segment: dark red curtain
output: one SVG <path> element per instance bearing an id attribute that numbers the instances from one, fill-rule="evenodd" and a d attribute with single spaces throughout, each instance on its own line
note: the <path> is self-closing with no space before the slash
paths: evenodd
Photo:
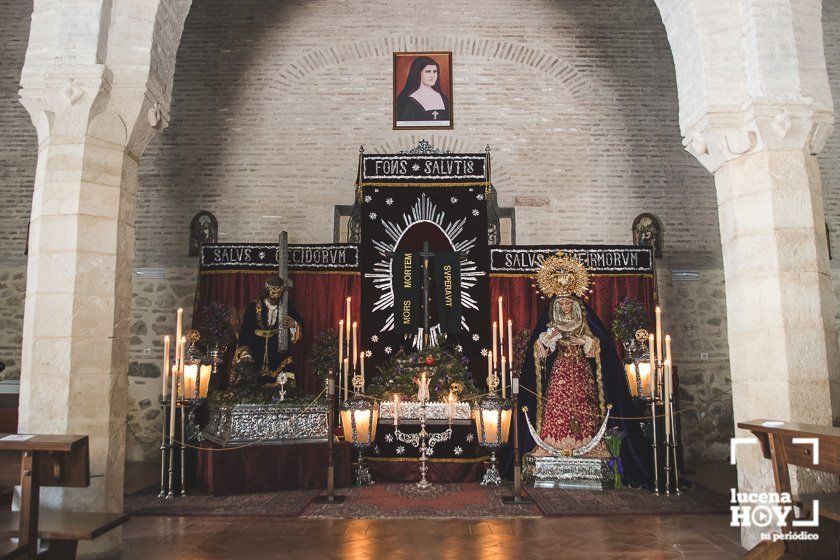
<path id="1" fill-rule="evenodd" d="M 307 393 L 316 394 L 321 390 L 317 375 L 310 367 L 314 339 L 329 328 L 335 329 L 344 312 L 346 297 L 352 297 L 352 312 L 354 320 L 360 319 L 360 275 L 352 273 L 297 272 L 290 275 L 295 284 L 291 292 L 291 304 L 303 320 L 303 341 L 293 347 L 295 370 L 300 376 L 301 386 Z M 214 301 L 230 306 L 237 321 L 241 320 L 246 304 L 258 296 L 266 279 L 275 272 L 224 271 L 206 271 L 201 273 L 195 302 L 193 326 L 200 329 L 202 308 Z M 498 296 L 504 296 L 505 322 L 512 318 L 514 333 L 527 329 L 530 333 L 548 302 L 541 299 L 531 277 L 499 275 L 490 277 L 490 309 L 491 321 L 498 321 Z M 636 299 L 652 312 L 654 305 L 654 281 L 652 277 L 639 275 L 605 276 L 593 276 L 592 292 L 588 299 L 589 305 L 607 326 L 611 324 L 616 306 L 626 297 Z M 227 353 L 218 386 L 227 387 L 230 361 L 234 350 L 231 346 Z"/>
<path id="2" fill-rule="evenodd" d="M 343 317 L 346 297 L 352 297 L 351 310 L 354 320 L 358 320 L 360 307 L 360 275 L 352 273 L 308 272 L 294 272 L 290 274 L 293 283 L 290 302 L 303 321 L 303 340 L 293 347 L 292 353 L 295 365 L 295 373 L 299 375 L 300 385 L 307 393 L 316 394 L 321 390 L 316 372 L 311 371 L 310 364 L 314 339 L 329 328 L 337 329 L 339 320 Z M 201 310 L 211 303 L 217 302 L 230 306 L 238 326 L 248 302 L 259 296 L 266 279 L 276 273 L 270 272 L 234 271 L 228 272 L 206 271 L 201 273 L 195 301 L 193 327 L 201 329 Z M 230 362 L 234 350 L 231 346 L 227 353 L 219 382 L 220 387 L 227 386 Z"/>
<path id="3" fill-rule="evenodd" d="M 504 299 L 504 321 L 512 320 L 514 335 L 525 328 L 530 332 L 535 326 L 540 315 L 545 309 L 548 302 L 540 297 L 539 290 L 533 285 L 535 281 L 532 277 L 520 276 L 495 275 L 490 277 L 491 307 L 491 321 L 498 321 L 498 299 L 501 295 Z M 614 309 L 626 298 L 636 299 L 646 307 L 652 320 L 655 303 L 654 280 L 651 276 L 636 275 L 596 276 L 592 277 L 592 291 L 589 295 L 587 302 L 604 324 L 610 327 L 614 317 Z"/>

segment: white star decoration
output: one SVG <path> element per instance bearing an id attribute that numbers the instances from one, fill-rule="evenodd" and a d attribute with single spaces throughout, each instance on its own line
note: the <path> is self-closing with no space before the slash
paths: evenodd
<path id="1" fill-rule="evenodd" d="M 480 201 L 485 199 L 483 194 L 477 194 L 476 197 L 476 199 Z"/>
<path id="2" fill-rule="evenodd" d="M 456 345 L 455 349 L 460 353 L 463 352 L 463 349 L 461 345 Z"/>
<path id="3" fill-rule="evenodd" d="M 368 350 L 367 349 L 364 353 L 366 358 L 370 358 L 372 355 L 372 351 Z"/>
<path id="4" fill-rule="evenodd" d="M 463 450 L 460 446 L 456 446 L 453 451 L 456 456 L 459 456 L 463 454 Z"/>
<path id="5" fill-rule="evenodd" d="M 472 340 L 478 342 L 480 338 L 479 333 L 478 335 L 477 333 L 472 335 Z"/>
<path id="6" fill-rule="evenodd" d="M 484 357 L 486 357 L 488 353 L 488 350 L 485 348 L 484 347 L 481 351 L 481 355 Z"/>
<path id="7" fill-rule="evenodd" d="M 412 170 L 416 172 L 420 170 L 420 165 L 415 163 L 412 167 Z"/>
<path id="8" fill-rule="evenodd" d="M 372 335 L 371 337 L 371 341 L 375 343 L 378 342 L 379 338 L 378 335 Z"/>
<path id="9" fill-rule="evenodd" d="M 387 198 L 385 202 L 386 202 L 386 205 L 390 205 L 389 206 L 393 204 L 393 198 Z"/>
<path id="10" fill-rule="evenodd" d="M 389 346 L 387 346 L 384 348 L 384 352 L 389 355 L 391 354 L 392 350 L 393 349 Z"/>
<path id="11" fill-rule="evenodd" d="M 387 443 L 392 443 L 394 440 L 394 438 L 392 434 L 386 434 L 384 438 Z"/>
<path id="12" fill-rule="evenodd" d="M 264 259 L 265 257 L 265 253 L 264 251 L 260 251 L 258 254 L 258 255 L 260 259 Z"/>
<path id="13" fill-rule="evenodd" d="M 468 443 L 473 441 L 474 437 L 474 436 L 472 433 L 468 433 L 465 438 Z"/>
<path id="14" fill-rule="evenodd" d="M 434 455 L 434 448 L 430 447 L 429 447 L 426 452 L 427 456 L 431 456 Z"/>
<path id="15" fill-rule="evenodd" d="M 371 212 L 369 215 L 370 219 L 375 220 L 377 218 L 377 214 L 375 212 Z"/>
<path id="16" fill-rule="evenodd" d="M 458 202 L 458 198 L 454 196 L 450 198 L 450 200 L 452 204 L 456 204 Z"/>
<path id="17" fill-rule="evenodd" d="M 396 448 L 396 454 L 399 455 L 403 455 L 405 452 L 405 447 L 401 445 Z"/>
<path id="18" fill-rule="evenodd" d="M 372 197 L 368 195 L 364 197 L 364 202 L 366 203 L 370 203 L 372 199 Z"/>
<path id="19" fill-rule="evenodd" d="M 472 215 L 477 217 L 478 215 L 479 217 L 479 210 L 477 209 L 473 209 L 472 211 Z"/>
<path id="20" fill-rule="evenodd" d="M 380 453 L 380 449 L 378 445 L 376 445 L 375 444 L 374 449 L 375 454 L 379 455 Z"/>

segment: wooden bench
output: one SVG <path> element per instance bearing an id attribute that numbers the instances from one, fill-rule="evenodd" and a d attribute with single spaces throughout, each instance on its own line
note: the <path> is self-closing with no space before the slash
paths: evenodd
<path id="1" fill-rule="evenodd" d="M 830 473 L 835 476 L 840 475 L 840 429 L 822 426 L 757 419 L 747 422 L 738 423 L 738 427 L 752 432 L 757 439 L 764 457 L 771 461 L 776 492 L 791 494 L 789 465 Z M 820 533 L 820 539 L 814 542 L 782 541 L 761 543 L 744 557 L 749 559 L 774 560 L 780 558 L 827 558 L 840 559 L 840 499 L 836 496 L 827 497 L 819 496 L 819 528 L 807 528 Z M 814 447 L 806 443 L 792 441 L 799 438 L 815 439 L 818 443 L 818 462 L 814 462 Z M 812 497 L 803 495 L 792 499 L 794 503 L 812 504 Z M 792 516 L 788 516 L 782 531 L 787 534 L 794 529 Z"/>
<path id="2" fill-rule="evenodd" d="M 88 487 L 90 483 L 88 436 L 40 435 L 10 437 L 0 433 L 0 484 L 21 484 L 20 512 L 0 512 L 0 537 L 16 537 L 25 551 L 25 558 L 36 558 L 39 537 L 48 543 L 46 553 L 40 556 L 50 559 L 75 559 L 78 541 L 92 539 L 126 522 L 130 517 L 123 513 L 39 512 L 40 487 Z"/>

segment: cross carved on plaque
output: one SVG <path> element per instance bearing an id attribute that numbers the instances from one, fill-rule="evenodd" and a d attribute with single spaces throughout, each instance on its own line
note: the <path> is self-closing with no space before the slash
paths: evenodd
<path id="1" fill-rule="evenodd" d="M 432 113 L 434 120 L 438 120 L 437 119 L 439 112 L 437 111 L 433 111 Z"/>

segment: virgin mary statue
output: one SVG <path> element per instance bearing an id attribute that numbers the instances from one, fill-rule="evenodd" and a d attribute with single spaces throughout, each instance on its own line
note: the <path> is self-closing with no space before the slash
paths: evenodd
<path id="1" fill-rule="evenodd" d="M 589 275 L 584 266 L 571 256 L 560 253 L 544 260 L 537 277 L 540 290 L 551 300 L 548 308 L 539 319 L 526 348 L 520 379 L 522 388 L 521 401 L 541 445 L 532 437 L 526 422 L 519 422 L 522 453 L 546 454 L 543 445 L 571 456 L 601 456 L 605 451 L 601 445 L 592 446 L 604 421 L 607 409 L 611 407 L 609 424 L 623 430 L 625 434 L 621 454 L 626 482 L 632 485 L 644 485 L 650 481 L 649 446 L 635 415 L 625 375 L 609 331 L 582 299 L 588 291 Z M 584 453 L 580 449 L 592 449 Z"/>

